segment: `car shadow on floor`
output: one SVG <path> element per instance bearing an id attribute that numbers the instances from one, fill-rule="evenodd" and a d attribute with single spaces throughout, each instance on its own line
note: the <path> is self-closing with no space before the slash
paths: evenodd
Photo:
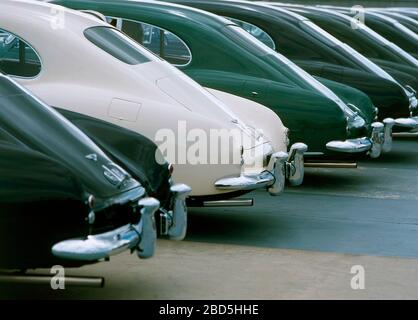
<path id="1" fill-rule="evenodd" d="M 398 166 L 404 165 L 411 166 L 417 166 L 418 162 L 418 136 L 412 136 L 410 137 L 397 137 L 393 139 L 393 146 L 392 150 L 388 153 L 384 153 L 378 158 L 361 161 L 361 163 L 365 165 L 370 164 L 384 165 L 388 164 L 392 164 Z"/>
<path id="2" fill-rule="evenodd" d="M 386 155 L 381 159 L 382 167 L 366 162 L 361 162 L 358 169 L 308 169 L 303 186 L 292 188 L 288 187 L 283 195 L 273 198 L 265 192 L 253 192 L 245 197 L 254 197 L 255 203 L 254 207 L 226 208 L 189 208 L 189 224 L 187 241 L 205 242 L 279 248 L 392 256 L 417 257 L 418 219 L 418 190 L 416 181 L 418 177 L 418 140 L 401 138 L 396 140 L 392 153 Z M 406 151 L 413 148 L 412 152 Z"/>
<path id="3" fill-rule="evenodd" d="M 379 183 L 376 179 L 379 179 L 379 177 L 370 178 L 367 173 L 365 174 L 358 169 L 316 169 L 310 168 L 306 170 L 304 180 L 302 185 L 295 187 L 288 186 L 284 192 L 305 192 L 311 189 L 327 191 L 348 190 L 353 187 L 358 186 L 368 186 Z"/>

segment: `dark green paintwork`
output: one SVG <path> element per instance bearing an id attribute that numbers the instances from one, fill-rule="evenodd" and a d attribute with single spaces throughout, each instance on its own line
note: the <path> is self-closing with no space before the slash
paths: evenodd
<path id="1" fill-rule="evenodd" d="M 365 13 L 365 21 L 367 26 L 388 40 L 394 43 L 407 52 L 417 58 L 418 56 L 418 41 L 410 36 L 402 30 L 397 28 L 379 16 L 372 15 L 366 12 Z M 418 29 L 418 27 L 412 25 L 410 26 L 403 26 L 413 32 L 411 28 Z M 348 15 L 353 16 L 353 14 L 347 12 Z M 393 19 L 398 20 L 394 16 Z M 404 22 L 401 23 L 404 24 Z"/>
<path id="2" fill-rule="evenodd" d="M 413 21 L 415 19 L 410 20 L 411 18 L 402 13 L 389 11 L 390 10 L 383 10 L 377 12 L 379 13 L 396 20 L 404 26 L 406 27 L 417 34 L 418 34 L 418 24 Z"/>
<path id="3" fill-rule="evenodd" d="M 290 137 L 291 143 L 299 141 L 307 143 L 310 151 L 328 153 L 324 145 L 331 140 L 342 140 L 362 136 L 369 135 L 372 118 L 367 119 L 367 129 L 347 135 L 345 116 L 339 107 L 332 101 L 313 89 L 304 81 L 286 66 L 279 62 L 275 55 L 263 54 L 228 28 L 231 23 L 225 19 L 186 7 L 156 2 L 96 1 L 52 1 L 71 8 L 80 9 L 96 10 L 107 16 L 120 17 L 157 26 L 173 33 L 182 39 L 192 52 L 192 61 L 187 66 L 179 68 L 202 85 L 232 93 L 255 101 L 267 106 L 279 114 L 284 123 L 290 130 Z M 361 108 L 372 110 L 370 104 Z"/>
<path id="4" fill-rule="evenodd" d="M 276 44 L 276 50 L 313 75 L 339 82 L 358 89 L 367 94 L 372 100 L 374 105 L 379 108 L 379 119 L 382 120 L 387 117 L 409 117 L 409 101 L 403 90 L 396 84 L 373 74 L 362 66 L 342 49 L 330 43 L 322 37 L 314 36 L 302 28 L 298 19 L 288 14 L 263 6 L 246 2 L 237 2 L 202 0 L 174 0 L 174 2 L 188 5 L 224 16 L 230 17 L 254 24 L 269 34 Z M 334 87 L 333 91 L 339 94 L 338 88 Z M 404 77 L 411 78 L 409 74 L 403 74 Z"/>
<path id="5" fill-rule="evenodd" d="M 418 69 L 407 60 L 391 49 L 378 43 L 365 32 L 361 29 L 352 29 L 350 22 L 342 18 L 329 13 L 312 10 L 305 8 L 302 12 L 298 12 L 331 34 L 374 62 L 391 75 L 403 85 L 410 85 L 414 88 L 418 88 Z"/>

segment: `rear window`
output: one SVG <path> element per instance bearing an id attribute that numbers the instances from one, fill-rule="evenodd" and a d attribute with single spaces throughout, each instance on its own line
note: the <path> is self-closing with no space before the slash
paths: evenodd
<path id="1" fill-rule="evenodd" d="M 33 48 L 26 42 L 15 35 L 4 30 L 0 29 L 0 71 L 8 75 L 29 78 L 37 76 L 41 70 L 41 62 L 39 57 Z"/>
<path id="2" fill-rule="evenodd" d="M 134 40 L 163 59 L 176 66 L 184 66 L 190 63 L 192 59 L 191 51 L 182 39 L 181 39 L 176 35 L 166 30 L 152 25 L 137 21 L 113 17 L 107 17 L 108 22 L 110 23 Z"/>
<path id="3" fill-rule="evenodd" d="M 276 47 L 275 43 L 268 33 L 257 26 L 247 22 L 233 18 L 229 17 L 225 17 L 235 23 L 260 41 L 275 51 Z"/>
<path id="4" fill-rule="evenodd" d="M 235 41 L 240 44 L 248 50 L 257 56 L 261 56 L 269 54 L 275 54 L 276 52 L 262 42 L 258 40 L 253 36 L 243 29 L 237 25 L 228 25 L 225 29 L 229 36 Z"/>
<path id="5" fill-rule="evenodd" d="M 338 43 L 339 45 L 341 42 L 337 40 L 337 39 L 314 23 L 312 21 L 308 20 L 304 20 L 299 22 L 299 26 L 305 31 L 309 33 L 312 36 L 326 44 L 327 46 L 332 47 L 336 47 Z"/>
<path id="6" fill-rule="evenodd" d="M 84 34 L 87 39 L 98 47 L 119 60 L 130 65 L 136 65 L 154 60 L 156 59 L 152 54 L 118 30 L 113 28 L 100 26 L 98 27 L 92 27 L 85 30 Z"/>

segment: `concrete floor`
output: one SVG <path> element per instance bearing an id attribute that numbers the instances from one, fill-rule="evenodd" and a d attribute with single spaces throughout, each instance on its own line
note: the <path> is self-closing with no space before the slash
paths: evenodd
<path id="1" fill-rule="evenodd" d="M 285 194 L 279 197 L 272 197 L 263 192 L 256 192 L 249 195 L 255 198 L 255 206 L 250 208 L 206 209 L 191 209 L 188 237 L 182 242 L 159 240 L 156 257 L 149 260 L 138 261 L 135 255 L 123 254 L 113 257 L 109 262 L 67 271 L 67 275 L 102 276 L 106 277 L 106 285 L 103 289 L 68 287 L 64 290 L 54 291 L 45 286 L 25 285 L 1 287 L 0 298 L 59 298 L 164 299 L 391 299 L 418 299 L 418 293 L 418 172 L 418 137 L 395 139 L 393 151 L 377 160 L 361 161 L 358 169 L 308 169 L 303 187 L 288 188 Z M 365 270 L 365 290 L 353 290 L 349 284 L 353 275 L 349 272 L 353 265 L 362 265 Z M 36 272 L 48 274 L 48 270 L 41 270 Z"/>

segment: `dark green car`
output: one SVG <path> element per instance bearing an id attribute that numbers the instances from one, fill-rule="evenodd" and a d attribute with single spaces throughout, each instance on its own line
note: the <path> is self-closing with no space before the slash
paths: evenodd
<path id="1" fill-rule="evenodd" d="M 345 45 L 317 26 L 305 17 L 280 7 L 244 1 L 186 0 L 173 0 L 177 3 L 185 4 L 229 18 L 271 48 L 284 55 L 306 71 L 312 74 L 351 86 L 366 93 L 372 100 L 375 106 L 379 108 L 379 119 L 382 120 L 388 117 L 395 118 L 401 130 L 415 129 L 417 125 L 416 121 L 407 118 L 416 115 L 416 99 L 412 90 L 408 90 L 399 83 L 387 72 L 351 48 Z M 402 80 L 409 84 L 414 84 L 415 77 L 408 73 L 397 71 L 397 76 L 402 76 Z M 303 13 L 308 10 L 301 6 Z M 345 33 L 352 33 L 350 30 Z"/>
<path id="2" fill-rule="evenodd" d="M 404 26 L 406 27 L 417 34 L 418 34 L 418 21 L 401 13 L 388 10 L 380 9 L 373 9 L 373 11 L 392 18 L 396 20 Z"/>
<path id="3" fill-rule="evenodd" d="M 289 138 L 291 143 L 301 141 L 307 144 L 311 155 L 327 155 L 335 157 L 340 155 L 369 153 L 373 157 L 379 156 L 382 148 L 389 150 L 391 143 L 391 129 L 393 122 L 388 121 L 385 133 L 383 123 L 373 123 L 376 116 L 376 110 L 369 98 L 358 90 L 330 81 L 326 82 L 333 92 L 292 63 L 252 37 L 241 28 L 227 19 L 187 7 L 160 2 L 144 1 L 76 1 L 53 1 L 73 9 L 97 11 L 106 16 L 108 21 L 154 52 L 175 65 L 202 85 L 241 96 L 250 99 L 267 106 L 276 112 L 290 131 Z"/>
<path id="4" fill-rule="evenodd" d="M 364 13 L 365 24 L 374 31 L 388 40 L 394 43 L 402 49 L 409 53 L 411 55 L 418 59 L 418 35 L 411 28 L 406 26 L 405 23 L 401 23 L 399 18 L 393 18 L 389 16 L 382 14 L 378 12 L 366 10 Z M 351 13 L 350 10 L 342 10 L 341 12 L 352 17 L 357 13 Z"/>
<path id="5" fill-rule="evenodd" d="M 416 91 L 418 87 L 418 60 L 394 44 L 372 30 L 366 25 L 359 25 L 358 29 L 353 29 L 353 22 L 352 18 L 339 12 L 321 8 L 307 7 L 299 8 L 291 7 L 291 10 L 304 16 L 337 38 L 347 49 L 358 53 L 367 58 L 384 71 L 387 75 L 381 74 L 387 78 L 390 77 L 402 87 L 405 94 L 409 99 L 409 110 L 411 116 L 418 116 L 418 102 L 416 96 Z M 417 127 L 416 118 L 411 123 L 412 128 Z M 404 106 L 399 106 L 398 110 L 404 110 Z"/>
<path id="6" fill-rule="evenodd" d="M 367 19 L 364 24 L 355 23 L 352 17 L 341 12 L 323 8 L 310 7 L 296 8 L 292 7 L 291 10 L 299 13 L 311 20 L 316 24 L 366 57 L 384 69 L 404 86 L 408 85 L 415 89 L 418 89 L 418 60 L 387 38 L 381 35 L 371 28 L 371 14 L 366 15 L 364 19 Z M 408 74 L 409 78 L 403 75 Z"/>

